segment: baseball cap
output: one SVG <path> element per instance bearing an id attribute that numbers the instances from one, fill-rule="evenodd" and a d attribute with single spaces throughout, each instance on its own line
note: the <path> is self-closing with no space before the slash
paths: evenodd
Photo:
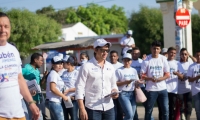
<path id="1" fill-rule="evenodd" d="M 63 54 L 62 53 L 58 53 L 58 55 L 62 60 L 63 58 Z"/>
<path id="2" fill-rule="evenodd" d="M 123 59 L 128 58 L 128 59 L 132 59 L 132 55 L 129 53 L 127 53 L 123 55 Z"/>
<path id="3" fill-rule="evenodd" d="M 54 56 L 51 61 L 53 65 L 54 64 L 58 64 L 63 62 L 62 58 L 59 56 Z"/>
<path id="4" fill-rule="evenodd" d="M 108 42 L 104 39 L 98 39 L 94 42 L 93 46 L 95 49 L 98 45 L 99 46 L 101 47 L 107 45 L 105 44 L 109 44 L 109 46 L 110 48 L 112 44 L 109 42 Z"/>
<path id="5" fill-rule="evenodd" d="M 163 48 L 161 52 L 162 53 L 166 53 L 168 50 L 168 48 Z"/>
<path id="6" fill-rule="evenodd" d="M 132 33 L 132 30 L 128 30 L 127 33 L 128 35 L 132 35 L 133 31 Z"/>
<path id="7" fill-rule="evenodd" d="M 74 58 L 68 55 L 67 55 L 63 58 L 63 62 L 74 63 L 75 59 L 74 61 Z"/>

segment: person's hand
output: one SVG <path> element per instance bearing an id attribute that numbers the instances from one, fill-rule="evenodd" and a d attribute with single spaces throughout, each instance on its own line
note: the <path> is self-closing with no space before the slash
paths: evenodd
<path id="1" fill-rule="evenodd" d="M 86 111 L 85 108 L 79 109 L 80 111 L 80 116 L 81 120 L 88 120 L 88 116 Z"/>
<path id="2" fill-rule="evenodd" d="M 139 87 L 140 84 L 144 84 L 144 81 L 142 80 L 137 80 L 135 83 L 135 87 Z"/>
<path id="3" fill-rule="evenodd" d="M 43 74 L 44 78 L 45 77 L 48 75 L 48 71 L 45 71 Z"/>
<path id="4" fill-rule="evenodd" d="M 34 96 L 38 93 L 34 90 L 33 90 L 29 92 L 32 94 L 30 95 Z"/>
<path id="5" fill-rule="evenodd" d="M 117 92 L 119 91 L 117 89 L 113 89 L 111 92 L 111 93 L 116 92 L 116 94 L 114 94 L 110 97 L 112 97 L 112 99 L 117 99 L 119 95 Z"/>
<path id="6" fill-rule="evenodd" d="M 62 97 L 64 101 L 68 101 L 68 96 L 63 95 L 65 96 Z"/>
<path id="7" fill-rule="evenodd" d="M 35 103 L 33 103 L 29 105 L 29 107 L 32 113 L 32 119 L 34 120 L 38 120 L 40 115 L 40 112 L 38 108 Z"/>
<path id="8" fill-rule="evenodd" d="M 64 92 L 65 96 L 67 93 L 68 95 L 69 89 L 66 89 Z"/>
<path id="9" fill-rule="evenodd" d="M 143 54 L 142 56 L 142 60 L 145 60 L 147 56 L 145 55 L 147 54 Z"/>

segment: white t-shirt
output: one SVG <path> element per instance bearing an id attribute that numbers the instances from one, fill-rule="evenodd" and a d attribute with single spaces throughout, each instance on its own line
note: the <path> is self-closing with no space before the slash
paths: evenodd
<path id="1" fill-rule="evenodd" d="M 200 75 L 200 64 L 198 63 L 194 63 L 191 65 L 190 66 L 188 70 L 187 75 L 188 77 L 192 77 L 192 78 L 197 76 Z M 200 79 L 197 80 L 191 83 L 192 85 L 191 89 L 192 91 L 192 96 L 193 96 L 200 92 Z"/>
<path id="2" fill-rule="evenodd" d="M 140 75 L 141 65 L 143 61 L 142 59 L 138 58 L 138 60 L 132 60 L 132 62 L 131 67 L 136 69 L 136 70 L 138 74 L 139 75 Z M 143 84 L 141 84 L 140 87 L 145 87 L 145 85 Z"/>
<path id="3" fill-rule="evenodd" d="M 47 78 L 46 89 L 46 99 L 49 99 L 49 101 L 58 102 L 62 101 L 61 100 L 61 97 L 54 94 L 50 89 L 50 83 L 53 82 L 56 84 L 56 89 L 57 89 L 61 92 L 63 91 L 64 87 L 64 83 L 60 76 L 56 71 L 52 70 L 51 70 Z"/>
<path id="4" fill-rule="evenodd" d="M 115 69 L 116 70 L 125 65 L 121 64 L 123 63 L 117 62 L 116 64 L 112 64 Z"/>
<path id="5" fill-rule="evenodd" d="M 131 45 L 135 44 L 134 39 L 132 37 L 128 38 L 125 36 L 121 39 L 120 44 L 123 45 Z M 124 47 L 123 52 L 124 55 L 128 50 L 132 49 L 132 47 Z"/>
<path id="6" fill-rule="evenodd" d="M 1 117 L 10 118 L 21 118 L 25 116 L 24 113 L 24 111 L 22 107 L 20 90 L 18 82 L 18 74 L 22 72 L 21 65 L 21 61 L 19 53 L 17 49 L 12 45 L 8 43 L 4 46 L 0 46 L 0 115 Z"/>
<path id="7" fill-rule="evenodd" d="M 167 89 L 167 90 L 169 93 L 173 93 L 177 94 L 178 90 L 178 76 L 173 74 L 173 72 L 181 71 L 179 69 L 178 71 L 178 66 L 179 62 L 175 60 L 170 60 L 172 61 L 168 61 L 170 69 L 170 78 L 166 79 Z"/>
<path id="8" fill-rule="evenodd" d="M 65 84 L 65 85 L 66 88 L 64 89 L 75 88 L 75 84 L 78 78 L 78 72 L 79 71 L 75 70 L 71 72 L 68 72 L 67 70 L 65 71 L 64 71 L 62 76 L 61 77 Z M 70 92 L 66 95 L 69 96 L 75 96 L 75 92 Z"/>
<path id="9" fill-rule="evenodd" d="M 122 91 L 120 90 L 125 91 L 134 91 L 135 85 L 135 81 L 139 80 L 137 72 L 134 68 L 131 67 L 129 68 L 120 67 L 122 68 L 117 69 L 116 72 L 117 81 L 121 82 L 127 80 L 132 80 L 134 81 L 127 85 L 118 86 L 119 90 Z"/>
<path id="10" fill-rule="evenodd" d="M 178 94 L 182 94 L 187 93 L 191 91 L 191 85 L 188 80 L 188 79 L 181 81 L 180 79 L 179 81 L 178 90 Z M 187 76 L 187 72 L 190 65 L 194 63 L 191 61 L 187 61 L 189 62 L 183 62 L 185 63 L 180 62 L 179 69 L 183 69 L 184 70 L 183 74 L 186 76 Z"/>
<path id="11" fill-rule="evenodd" d="M 146 74 L 149 77 L 153 77 L 157 78 L 165 76 L 164 75 L 164 73 L 169 73 L 170 71 L 170 70 L 167 60 L 164 56 L 159 54 L 158 58 L 152 58 L 151 54 L 150 56 L 149 54 L 146 59 L 143 62 L 141 66 L 141 72 L 142 74 Z M 164 79 L 163 81 L 155 83 L 156 82 L 148 81 L 146 83 L 146 90 L 149 91 L 159 91 L 167 89 L 166 87 L 166 83 Z"/>

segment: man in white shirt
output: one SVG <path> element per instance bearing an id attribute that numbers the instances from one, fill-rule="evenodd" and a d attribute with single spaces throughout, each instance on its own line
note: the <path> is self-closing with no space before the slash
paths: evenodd
<path id="1" fill-rule="evenodd" d="M 133 30 L 128 30 L 126 34 L 126 36 L 125 36 L 121 39 L 120 44 L 122 48 L 121 56 L 122 54 L 122 56 L 134 47 L 135 47 L 135 43 L 133 38 L 131 37 L 133 32 L 131 31 Z"/>
<path id="2" fill-rule="evenodd" d="M 170 77 L 170 71 L 169 66 L 167 60 L 164 56 L 159 54 L 161 50 L 161 42 L 157 41 L 154 41 L 151 45 L 151 53 L 153 53 L 147 56 L 147 57 L 143 62 L 141 66 L 141 71 L 142 79 L 145 80 L 146 80 L 146 88 L 147 94 L 146 92 L 147 100 L 147 105 L 145 109 L 145 120 L 151 120 L 151 117 L 154 105 L 157 99 L 158 99 L 159 102 L 162 110 L 162 120 L 168 120 L 169 118 L 168 99 L 168 95 L 167 91 L 166 84 L 165 80 Z"/>
<path id="3" fill-rule="evenodd" d="M 114 50 L 110 52 L 110 61 L 113 66 L 115 69 L 116 70 L 122 67 L 123 66 L 124 66 L 122 63 L 118 62 L 119 56 L 118 57 L 118 52 Z M 118 100 L 118 97 L 117 99 L 113 99 L 114 104 L 115 106 L 114 105 L 115 111 L 115 120 L 122 120 L 123 118 L 123 113 L 122 109 Z"/>
<path id="4" fill-rule="evenodd" d="M 0 107 L 1 105 L 0 114 L 0 119 L 12 119 L 25 120 L 24 109 L 23 111 L 21 100 L 21 94 L 27 102 L 31 111 L 32 111 L 34 120 L 38 120 L 39 116 L 39 110 L 35 104 L 29 91 L 26 83 L 22 75 L 21 70 L 22 72 L 21 65 L 21 61 L 19 53 L 17 49 L 12 45 L 7 42 L 10 37 L 11 27 L 10 21 L 8 17 L 5 13 L 0 12 L 0 94 Z"/>
<path id="5" fill-rule="evenodd" d="M 192 88 L 191 86 L 192 93 L 194 104 L 195 109 L 196 113 L 196 116 L 197 120 L 200 120 L 200 50 L 196 52 L 195 57 L 197 61 L 198 62 L 194 63 L 191 65 L 190 66 L 187 73 L 188 79 L 190 83 L 191 81 L 192 86 L 191 84 Z"/>
<path id="6" fill-rule="evenodd" d="M 82 66 L 81 67 L 79 72 L 78 79 L 76 85 L 76 98 L 78 101 L 80 113 L 81 120 L 103 120 L 101 119 L 110 120 L 115 120 L 115 116 L 113 100 L 111 99 L 116 99 L 118 96 L 117 91 L 118 93 L 118 89 L 116 84 L 117 78 L 116 80 L 115 70 L 114 68 L 106 59 L 109 52 L 109 48 L 111 47 L 111 43 L 106 41 L 103 39 L 97 39 L 94 43 L 94 57 Z M 83 103 L 83 102 L 84 96 L 85 94 L 85 107 Z M 110 95 L 109 94 L 111 93 L 115 93 L 111 95 Z M 106 97 L 108 94 L 109 96 L 107 97 Z"/>
<path id="7" fill-rule="evenodd" d="M 119 60 L 118 52 L 114 50 L 110 52 L 110 61 L 113 66 L 115 69 L 116 70 L 121 67 L 123 66 L 123 64 L 117 61 Z"/>

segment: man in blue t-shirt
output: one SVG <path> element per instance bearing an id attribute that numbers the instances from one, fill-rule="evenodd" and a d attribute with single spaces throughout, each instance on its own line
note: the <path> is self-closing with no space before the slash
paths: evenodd
<path id="1" fill-rule="evenodd" d="M 31 61 L 30 64 L 26 64 L 24 68 L 22 69 L 22 73 L 25 79 L 28 80 L 36 80 L 36 81 L 39 86 L 44 84 L 45 82 L 45 77 L 47 72 L 46 71 L 42 79 L 40 77 L 40 71 L 37 69 L 40 68 L 43 64 L 43 56 L 41 54 L 37 53 L 33 53 L 31 57 Z M 39 120 L 43 120 L 42 111 L 41 113 L 42 109 L 42 105 L 41 107 L 42 99 L 42 94 L 40 93 L 36 93 L 36 91 L 30 91 L 36 104 L 40 110 L 40 116 Z M 32 116 L 30 112 L 29 113 L 30 120 L 32 117 Z"/>

